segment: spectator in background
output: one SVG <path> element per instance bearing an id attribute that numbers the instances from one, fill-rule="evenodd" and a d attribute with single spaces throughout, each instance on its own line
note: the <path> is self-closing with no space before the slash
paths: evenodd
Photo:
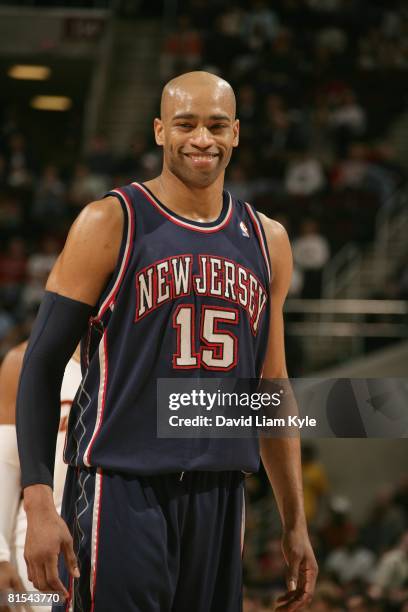
<path id="1" fill-rule="evenodd" d="M 342 496 L 334 496 L 329 503 L 329 516 L 319 532 L 323 556 L 325 557 L 334 549 L 346 546 L 349 541 L 351 536 L 355 533 L 356 528 L 350 517 L 350 501 L 346 498 Z"/>
<path id="2" fill-rule="evenodd" d="M 332 166 L 335 159 L 335 152 L 329 119 L 330 119 L 330 112 L 328 102 L 326 96 L 322 94 L 316 97 L 314 104 L 309 112 L 307 120 L 307 136 L 308 148 L 312 156 L 319 160 L 325 170 L 329 170 Z"/>
<path id="3" fill-rule="evenodd" d="M 7 161 L 5 155 L 0 152 L 0 189 L 2 189 L 6 188 L 7 184 Z"/>
<path id="4" fill-rule="evenodd" d="M 348 146 L 347 155 L 333 167 L 332 174 L 332 184 L 335 188 L 346 189 L 363 189 L 366 174 L 367 164 L 367 147 L 362 143 L 356 142 Z"/>
<path id="5" fill-rule="evenodd" d="M 14 235 L 23 230 L 23 213 L 21 203 L 17 193 L 15 190 L 8 188 L 0 191 L 0 227 L 3 238 L 7 235 Z"/>
<path id="6" fill-rule="evenodd" d="M 373 572 L 376 558 L 374 553 L 359 543 L 357 532 L 350 532 L 344 545 L 336 548 L 329 553 L 324 566 L 325 571 L 334 577 L 340 584 L 345 585 L 357 582 L 361 582 L 365 583 L 369 582 Z"/>
<path id="7" fill-rule="evenodd" d="M 237 198 L 244 202 L 252 200 L 252 193 L 251 186 L 248 175 L 244 167 L 241 164 L 238 163 L 231 165 L 228 171 L 227 178 L 225 182 L 225 189 L 235 194 Z"/>
<path id="8" fill-rule="evenodd" d="M 398 507 L 403 511 L 406 518 L 408 521 L 408 474 L 407 474 L 401 478 L 396 488 L 395 493 L 394 500 Z"/>
<path id="9" fill-rule="evenodd" d="M 372 598 L 370 598 L 367 594 L 363 593 L 354 593 L 348 597 L 345 602 L 347 612 L 384 612 L 385 607 L 381 604 L 377 604 Z"/>
<path id="10" fill-rule="evenodd" d="M 132 139 L 131 145 L 124 155 L 121 156 L 117 161 L 115 171 L 116 177 L 113 184 L 124 185 L 141 176 L 142 168 L 142 159 L 148 149 L 148 144 L 145 136 L 137 134 Z"/>
<path id="11" fill-rule="evenodd" d="M 21 128 L 17 110 L 17 108 L 11 104 L 0 110 L 1 115 L 0 126 L 0 148 L 6 148 L 7 143 L 11 135 L 20 132 Z"/>
<path id="12" fill-rule="evenodd" d="M 88 202 L 101 198 L 108 189 L 108 183 L 106 179 L 99 175 L 92 174 L 88 166 L 82 162 L 75 165 L 74 175 L 69 186 L 68 194 L 69 202 L 74 210 L 82 207 Z"/>
<path id="13" fill-rule="evenodd" d="M 285 187 L 287 192 L 291 195 L 305 197 L 314 195 L 322 191 L 325 185 L 325 178 L 323 168 L 319 160 L 315 158 L 307 151 L 297 152 L 287 166 L 285 180 Z"/>
<path id="14" fill-rule="evenodd" d="M 190 16 L 186 13 L 177 16 L 177 28 L 165 37 L 161 59 L 161 76 L 163 80 L 168 80 L 177 74 L 197 69 L 201 63 L 203 47 L 203 41 L 200 33 L 192 26 Z"/>
<path id="15" fill-rule="evenodd" d="M 366 130 L 367 119 L 365 110 L 357 101 L 355 93 L 348 87 L 338 89 L 337 95 L 334 101 L 334 109 L 330 112 L 329 123 L 334 135 L 339 155 L 342 156 L 351 142 L 363 136 Z"/>
<path id="16" fill-rule="evenodd" d="M 24 189 L 30 188 L 33 181 L 33 166 L 24 135 L 20 133 L 15 133 L 10 136 L 8 144 L 7 161 L 7 181 L 9 186 Z"/>
<path id="17" fill-rule="evenodd" d="M 303 271 L 299 267 L 298 265 L 294 265 L 292 273 L 292 277 L 291 282 L 288 293 L 288 296 L 292 298 L 300 298 L 303 290 L 305 280 Z"/>
<path id="18" fill-rule="evenodd" d="M 361 37 L 359 41 L 359 49 L 358 64 L 364 70 L 393 69 L 407 69 L 408 65 L 407 40 L 407 18 L 401 10 L 397 13 L 388 12 L 380 25 L 376 25 L 370 28 L 365 36 Z"/>
<path id="19" fill-rule="evenodd" d="M 342 0 L 306 0 L 307 6 L 313 11 L 317 12 L 332 13 L 337 12 L 341 8 L 342 4 Z"/>
<path id="20" fill-rule="evenodd" d="M 161 162 L 161 153 L 156 150 L 149 150 L 142 156 L 141 161 L 141 172 L 138 178 L 138 180 L 146 181 L 154 178 L 160 172 Z"/>
<path id="21" fill-rule="evenodd" d="M 302 446 L 302 473 L 304 489 L 304 501 L 305 513 L 308 524 L 315 525 L 319 518 L 319 514 L 327 497 L 329 486 L 328 480 L 324 466 L 318 459 L 317 448 L 310 443 L 304 443 Z"/>
<path id="22" fill-rule="evenodd" d="M 290 28 L 281 27 L 276 33 L 276 35 L 271 43 L 264 51 L 263 58 L 265 62 L 271 66 L 272 72 L 272 81 L 276 88 L 283 92 L 297 87 L 295 81 L 304 67 L 303 64 L 303 58 L 299 56 L 294 46 L 294 33 Z"/>
<path id="23" fill-rule="evenodd" d="M 374 598 L 387 597 L 396 605 L 400 605 L 408 600 L 408 529 L 401 537 L 397 546 L 393 549 L 385 553 L 380 560 L 372 576 L 372 585 L 370 589 L 370 593 Z"/>
<path id="24" fill-rule="evenodd" d="M 104 178 L 109 178 L 113 172 L 114 164 L 113 156 L 107 138 L 102 134 L 96 134 L 91 140 L 87 154 L 85 158 L 85 162 L 93 175 L 100 176 Z"/>
<path id="25" fill-rule="evenodd" d="M 26 245 L 23 239 L 19 237 L 13 237 L 8 242 L 5 252 L 0 255 L 0 302 L 7 308 L 14 308 L 18 302 L 26 277 L 27 269 L 27 262 Z"/>
<path id="26" fill-rule="evenodd" d="M 37 183 L 34 195 L 34 200 L 32 213 L 34 218 L 39 221 L 42 225 L 52 226 L 57 221 L 61 219 L 66 213 L 66 189 L 64 184 L 61 180 L 56 166 L 52 164 L 48 164 L 44 169 L 42 175 Z"/>
<path id="27" fill-rule="evenodd" d="M 376 554 L 380 555 L 393 546 L 403 533 L 408 526 L 408 517 L 406 517 L 401 507 L 395 503 L 395 490 L 388 486 L 386 486 L 379 491 L 374 499 L 370 515 L 363 526 L 361 535 L 363 543 Z"/>
<path id="28" fill-rule="evenodd" d="M 336 54 L 340 54 L 345 52 L 347 47 L 348 41 L 346 32 L 342 29 L 338 27 L 333 27 L 331 26 L 322 28 L 317 34 L 315 38 L 316 44 L 327 49 L 331 53 Z"/>
<path id="29" fill-rule="evenodd" d="M 0 306 L 0 343 L 3 339 L 13 327 L 15 323 L 15 320 L 10 313 L 6 310 L 1 308 L 1 303 Z M 1 358 L 1 353 L 0 356 Z"/>
<path id="30" fill-rule="evenodd" d="M 348 148 L 347 153 L 347 157 L 338 163 L 333 169 L 332 178 L 333 186 L 337 188 L 361 190 L 376 195 L 382 207 L 391 209 L 394 204 L 394 199 L 396 188 L 396 181 L 391 171 L 381 167 L 382 166 L 369 160 L 370 150 L 366 144 L 354 142 Z"/>
<path id="31" fill-rule="evenodd" d="M 265 44 L 273 41 L 277 35 L 279 30 L 279 20 L 277 15 L 271 9 L 269 3 L 264 0 L 251 0 L 251 5 L 249 10 L 245 17 L 243 31 L 244 38 L 248 43 L 249 48 L 253 51 L 257 52 L 263 48 Z"/>
<path id="32" fill-rule="evenodd" d="M 248 83 L 244 83 L 238 90 L 237 95 L 237 108 L 239 109 L 240 131 L 240 140 L 241 142 L 245 141 L 252 144 L 256 134 L 254 132 L 258 122 L 258 113 L 256 97 L 256 92 L 253 86 Z"/>
<path id="33" fill-rule="evenodd" d="M 204 54 L 206 63 L 216 67 L 223 73 L 229 72 L 234 74 L 238 66 L 244 61 L 244 66 L 248 61 L 248 46 L 247 42 L 241 35 L 239 23 L 238 19 L 231 19 L 231 14 L 228 9 L 216 16 L 212 30 L 208 32 L 205 41 L 205 52 Z M 251 57 L 249 57 L 249 65 L 251 65 Z"/>
<path id="34" fill-rule="evenodd" d="M 327 581 L 322 583 L 318 584 L 313 601 L 309 608 L 309 612 L 344 612 L 344 609 L 342 605 L 342 590 L 336 585 Z"/>
<path id="35" fill-rule="evenodd" d="M 304 272 L 304 283 L 302 293 L 302 298 L 320 298 L 321 290 L 322 271 L 330 256 L 330 249 L 328 241 L 320 232 L 318 223 L 312 219 L 305 219 L 302 223 L 300 229 L 299 236 L 293 240 L 292 247 L 294 262 Z"/>
<path id="36" fill-rule="evenodd" d="M 282 97 L 274 94 L 269 94 L 266 99 L 265 104 L 265 113 L 261 138 L 261 152 L 263 159 L 265 172 L 276 179 L 281 180 L 284 176 L 286 164 L 290 152 L 296 144 L 296 127 L 292 121 Z"/>
<path id="37" fill-rule="evenodd" d="M 42 299 L 46 282 L 48 277 L 60 251 L 60 245 L 57 239 L 51 234 L 46 234 L 43 238 L 39 247 L 39 250 L 29 256 L 27 267 L 27 282 L 24 287 L 22 295 L 22 307 L 24 313 L 38 308 Z"/>
<path id="38" fill-rule="evenodd" d="M 285 590 L 286 564 L 282 552 L 281 541 L 278 537 L 270 540 L 266 545 L 266 549 L 260 556 L 258 560 L 258 575 L 259 583 L 267 586 L 277 594 L 282 594 Z"/>

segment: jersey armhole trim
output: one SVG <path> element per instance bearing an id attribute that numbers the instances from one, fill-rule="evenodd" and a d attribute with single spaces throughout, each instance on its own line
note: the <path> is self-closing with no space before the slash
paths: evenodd
<path id="1" fill-rule="evenodd" d="M 113 303 L 119 290 L 129 262 L 134 233 L 134 212 L 132 204 L 127 194 L 119 189 L 113 189 L 106 196 L 113 196 L 118 199 L 127 215 L 127 223 L 125 223 L 124 232 L 127 235 L 122 237 L 122 242 L 120 252 L 121 254 L 123 243 L 124 246 L 120 264 L 117 262 L 114 273 L 116 277 L 107 295 L 104 299 L 95 318 L 100 319 L 106 311 Z"/>
<path id="2" fill-rule="evenodd" d="M 258 216 L 253 208 L 249 203 L 245 202 L 247 209 L 249 215 L 252 220 L 257 234 L 261 249 L 265 262 L 268 274 L 269 282 L 270 283 L 272 279 L 272 275 L 269 250 L 263 226 L 258 217 Z"/>

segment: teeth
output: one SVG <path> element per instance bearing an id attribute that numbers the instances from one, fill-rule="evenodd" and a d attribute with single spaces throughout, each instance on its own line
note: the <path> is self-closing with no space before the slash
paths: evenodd
<path id="1" fill-rule="evenodd" d="M 207 155 L 190 155 L 191 159 L 195 160 L 193 161 L 206 160 L 210 160 L 214 158 L 215 156 L 216 155 L 209 154 Z"/>

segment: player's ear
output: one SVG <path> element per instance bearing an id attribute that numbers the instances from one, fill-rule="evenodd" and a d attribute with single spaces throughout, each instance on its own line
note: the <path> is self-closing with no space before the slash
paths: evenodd
<path id="1" fill-rule="evenodd" d="M 164 142 L 164 127 L 163 123 L 160 118 L 155 118 L 154 121 L 154 126 L 155 140 L 157 145 L 162 146 L 163 146 Z"/>
<path id="2" fill-rule="evenodd" d="M 240 124 L 238 119 L 237 118 L 234 122 L 233 127 L 233 132 L 234 136 L 233 141 L 233 147 L 237 147 L 239 143 L 239 134 Z"/>

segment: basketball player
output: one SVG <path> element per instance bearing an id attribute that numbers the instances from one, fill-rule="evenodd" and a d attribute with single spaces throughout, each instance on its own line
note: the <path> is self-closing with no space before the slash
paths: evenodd
<path id="1" fill-rule="evenodd" d="M 0 479 L 2 493 L 0 499 L 0 590 L 11 589 L 17 592 L 32 591 L 34 587 L 28 579 L 26 565 L 23 552 L 27 525 L 27 521 L 21 498 L 21 477 L 15 428 L 15 406 L 18 382 L 26 346 L 25 342 L 8 351 L 0 370 Z M 66 466 L 63 461 L 63 450 L 70 406 L 81 381 L 81 371 L 79 361 L 79 346 L 66 367 L 61 389 L 61 399 L 60 424 L 57 438 L 56 459 L 54 474 L 54 504 L 60 514 L 63 490 L 66 474 Z M 51 610 L 50 606 L 36 606 L 37 612 L 45 612 Z"/>
<path id="2" fill-rule="evenodd" d="M 240 137 L 233 90 L 226 81 L 205 72 L 191 72 L 170 81 L 163 89 L 160 118 L 154 120 L 155 142 L 164 149 L 161 175 L 145 184 L 135 183 L 110 191 L 104 199 L 87 205 L 71 228 L 64 248 L 51 273 L 25 358 L 17 401 L 17 430 L 28 525 L 25 551 L 29 579 L 42 591 L 60 591 L 69 596 L 67 609 L 101 612 L 237 612 L 242 606 L 241 532 L 243 517 L 244 472 L 257 471 L 261 456 L 274 491 L 283 524 L 283 550 L 288 568 L 287 591 L 278 602 L 281 610 L 301 610 L 312 598 L 317 570 L 304 516 L 298 439 L 165 439 L 157 437 L 156 407 L 156 379 L 174 377 L 254 377 L 287 378 L 284 353 L 282 309 L 290 281 L 292 263 L 288 238 L 283 228 L 223 190 L 224 173 Z M 58 426 L 58 395 L 66 360 L 82 336 L 86 365 L 81 393 L 75 398 L 69 420 L 65 461 L 69 463 L 61 519 L 55 511 L 52 492 L 54 442 Z"/>

